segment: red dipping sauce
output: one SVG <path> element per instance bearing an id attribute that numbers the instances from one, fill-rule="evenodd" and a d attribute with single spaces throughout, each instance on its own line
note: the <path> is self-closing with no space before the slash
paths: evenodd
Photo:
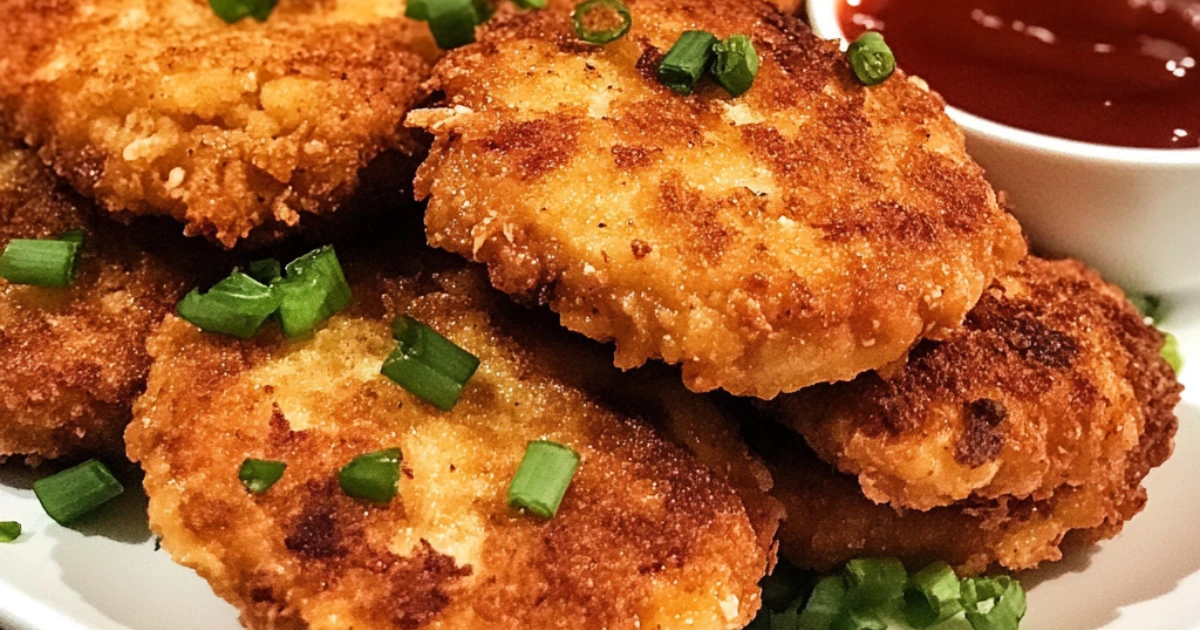
<path id="1" fill-rule="evenodd" d="M 1200 148 L 1200 0 L 844 0 L 838 11 L 843 30 L 851 41 L 869 29 L 883 32 L 902 69 L 923 78 L 953 106 L 991 120 L 1032 131 L 1075 140 L 1128 147 L 1173 148 Z"/>

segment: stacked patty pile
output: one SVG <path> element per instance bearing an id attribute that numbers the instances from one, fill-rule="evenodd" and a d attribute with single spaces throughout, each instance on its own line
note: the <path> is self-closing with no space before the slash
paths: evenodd
<path id="1" fill-rule="evenodd" d="M 1080 263 L 1032 257 L 1018 227 L 969 155 L 939 96 L 903 71 L 867 87 L 835 43 L 818 40 L 796 16 L 758 0 L 630 0 L 628 31 L 606 43 L 586 41 L 566 2 L 531 11 L 505 5 L 455 34 L 474 42 L 443 52 L 434 0 L 408 6 L 401 0 L 281 1 L 266 17 L 229 23 L 192 0 L 0 0 L 0 133 L 0 244 L 86 232 L 75 280 L 63 289 L 0 281 L 0 456 L 40 460 L 126 456 L 144 469 L 151 525 L 175 560 L 194 569 L 256 629 L 635 628 L 738 630 L 753 621 L 778 551 L 793 564 L 825 572 L 859 556 L 894 556 L 913 568 L 944 560 L 963 574 L 1026 569 L 1061 557 L 1063 541 L 1110 538 L 1146 505 L 1143 477 L 1170 457 L 1180 385 L 1161 354 L 1163 338 L 1116 289 Z M 753 85 L 742 94 L 704 78 L 685 95 L 658 72 L 684 31 L 707 31 L 719 42 L 744 34 L 756 49 Z M 534 444 L 550 444 L 575 459 L 558 500 L 547 506 L 513 498 Z M 361 494 L 361 469 L 381 466 L 395 474 L 389 492 Z M 234 302 L 257 311 L 232 323 L 195 308 Z M 269 257 L 292 258 L 332 238 L 336 244 L 282 268 Z M 430 368 L 415 339 L 453 358 Z M 324 290 L 316 306 L 286 300 Z"/>

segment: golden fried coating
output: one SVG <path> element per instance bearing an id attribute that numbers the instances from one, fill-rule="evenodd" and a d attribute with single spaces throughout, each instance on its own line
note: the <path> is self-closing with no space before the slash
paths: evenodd
<path id="1" fill-rule="evenodd" d="M 781 555 L 798 566 L 824 571 L 837 567 L 853 557 L 874 556 L 898 557 L 913 571 L 939 560 L 953 565 L 961 575 L 977 575 L 996 565 L 1015 571 L 1034 568 L 1042 562 L 1061 560 L 1064 543 L 1091 543 L 1118 535 L 1124 523 L 1142 510 L 1147 496 L 1140 483 L 1150 469 L 1161 464 L 1170 453 L 1177 423 L 1170 410 L 1178 392 L 1165 388 L 1165 398 L 1151 415 L 1135 449 L 1128 455 L 1123 477 L 1097 479 L 1079 486 L 1063 486 L 1044 499 L 1004 497 L 988 500 L 974 498 L 926 511 L 896 509 L 867 500 L 853 477 L 840 474 L 812 454 L 799 436 L 760 425 L 771 437 L 756 440 L 775 478 L 774 495 L 783 502 L 788 517 L 779 531 Z"/>
<path id="2" fill-rule="evenodd" d="M 867 374 L 849 383 L 815 387 L 781 399 L 778 404 L 785 422 L 804 435 L 822 459 L 859 478 L 864 494 L 875 502 L 923 510 L 972 497 L 990 499 L 1005 497 L 1047 499 L 1068 487 L 1123 488 L 1131 467 L 1139 467 L 1137 452 L 1150 426 L 1170 427 L 1162 452 L 1149 456 L 1153 466 L 1166 459 L 1175 424 L 1173 409 L 1181 391 L 1171 367 L 1159 356 L 1164 338 L 1148 325 L 1120 291 L 1078 261 L 1049 261 L 1028 257 L 1014 272 L 992 284 L 961 328 L 944 342 L 920 345 L 894 377 Z M 1098 508 L 1098 517 L 1112 507 Z"/>
<path id="3" fill-rule="evenodd" d="M 399 126 L 429 68 L 426 59 L 436 55 L 427 26 L 403 17 L 404 0 L 283 0 L 264 24 L 250 19 L 228 26 L 204 3 L 191 0 L 0 0 L 0 104 L 10 107 L 18 130 L 71 185 L 121 217 L 163 213 L 185 223 L 188 234 L 203 234 L 227 246 L 253 234 L 256 241 L 271 241 L 300 222 L 302 215 L 328 215 L 356 187 L 358 170 L 384 149 L 412 149 L 413 139 Z"/>
<path id="4" fill-rule="evenodd" d="M 593 379 L 589 373 L 558 375 L 584 356 L 568 355 L 572 347 L 488 290 L 480 273 L 431 262 L 427 251 L 424 260 L 347 266 L 357 303 L 306 341 L 288 343 L 273 330 L 244 342 L 203 333 L 171 316 L 149 342 L 156 363 L 127 435 L 130 456 L 144 466 L 152 526 L 177 560 L 196 569 L 220 595 L 236 605 L 249 628 L 354 628 L 358 630 L 434 628 L 742 628 L 760 605 L 757 583 L 769 560 L 743 502 L 723 478 L 643 423 L 606 407 L 571 383 Z M 394 344 L 387 322 L 403 311 L 421 319 L 479 357 L 482 363 L 453 412 L 437 412 L 378 373 Z M 545 437 L 579 450 L 583 461 L 556 517 L 547 523 L 508 509 L 504 495 L 528 441 Z M 400 494 L 388 505 L 365 504 L 343 495 L 335 479 L 338 469 L 358 454 L 396 446 L 404 452 Z M 247 456 L 287 462 L 285 477 L 262 496 L 251 495 L 238 483 L 237 470 Z M 749 457 L 740 441 L 721 456 L 736 462 Z"/>
<path id="5" fill-rule="evenodd" d="M 150 362 L 144 347 L 144 339 L 181 296 L 187 285 L 200 277 L 203 264 L 193 259 L 188 270 L 145 251 L 136 239 L 150 236 L 144 225 L 128 228 L 97 218 L 91 205 L 63 188 L 32 152 L 10 147 L 0 151 L 0 251 L 15 238 L 51 238 L 73 228 L 84 228 L 88 234 L 76 281 L 67 289 L 12 285 L 0 278 L 0 459 L 21 454 L 32 465 L 41 460 L 97 453 L 122 453 L 121 433 L 130 417 L 133 400 L 143 389 Z M 179 252 L 178 237 L 161 242 Z"/>
<path id="6" fill-rule="evenodd" d="M 496 18 L 476 44 L 450 52 L 435 68 L 431 85 L 443 106 L 414 111 L 406 120 L 437 137 L 417 177 L 418 194 L 429 199 L 427 226 L 430 243 L 488 264 L 493 285 L 513 295 L 550 304 L 569 329 L 616 343 L 616 364 L 627 369 L 656 357 L 682 365 L 688 387 L 769 398 L 817 382 L 846 379 L 897 360 L 921 337 L 941 337 L 956 326 L 993 278 L 1019 259 L 1025 248 L 1016 222 L 1002 209 L 979 168 L 964 154 L 962 134 L 943 112 L 943 101 L 919 81 L 899 74 L 878 88 L 858 85 L 834 43 L 821 42 L 799 20 L 756 1 L 633 0 L 633 28 L 625 38 L 602 47 L 582 43 L 564 13 L 547 11 Z M 657 63 L 683 30 L 750 34 L 763 61 L 751 91 L 735 99 L 706 79 L 692 96 L 677 96 L 655 79 Z"/>

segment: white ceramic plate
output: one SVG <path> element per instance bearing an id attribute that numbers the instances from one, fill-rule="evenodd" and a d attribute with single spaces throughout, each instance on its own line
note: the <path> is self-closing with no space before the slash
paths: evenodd
<path id="1" fill-rule="evenodd" d="M 238 630 L 236 611 L 211 593 L 205 582 L 193 572 L 172 563 L 165 551 L 155 551 L 155 541 L 146 524 L 144 495 L 134 486 L 100 520 L 78 531 L 59 527 L 42 512 L 30 488 L 35 476 L 17 466 L 0 466 L 0 520 L 18 520 L 27 532 L 14 544 L 0 545 L 0 629 L 11 630 Z M 1164 326 L 1179 336 L 1184 356 L 1194 362 L 1180 376 L 1189 387 L 1179 411 L 1181 425 L 1174 457 L 1146 480 L 1151 500 L 1145 512 L 1131 522 L 1120 537 L 1095 547 L 1072 550 L 1064 561 L 1022 577 L 1029 592 L 1029 612 L 1021 630 L 1200 630 L 1200 536 L 1196 535 L 1200 504 L 1196 480 L 1200 478 L 1200 296 L 1190 303 L 1177 304 Z"/>

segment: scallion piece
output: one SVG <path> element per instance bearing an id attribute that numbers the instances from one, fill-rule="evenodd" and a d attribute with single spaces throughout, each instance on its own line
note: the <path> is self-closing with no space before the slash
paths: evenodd
<path id="1" fill-rule="evenodd" d="M 14 284 L 33 285 L 47 287 L 67 287 L 74 281 L 81 248 L 80 242 L 74 240 L 26 239 L 15 239 L 9 242 L 0 258 L 0 276 Z"/>
<path id="2" fill-rule="evenodd" d="M 411 19 L 422 21 L 428 21 L 428 0 L 410 0 L 406 3 L 405 12 L 405 16 Z"/>
<path id="3" fill-rule="evenodd" d="M 226 23 L 233 24 L 247 17 L 251 17 L 260 22 L 265 21 L 273 10 L 276 4 L 276 0 L 208 0 L 211 8 Z"/>
<path id="4" fill-rule="evenodd" d="M 1026 611 L 1026 600 L 1024 592 L 1018 581 L 1006 576 L 990 578 L 976 578 L 963 581 L 962 602 L 965 608 L 966 619 L 974 630 L 1016 630 Z"/>
<path id="5" fill-rule="evenodd" d="M 285 335 L 291 338 L 306 336 L 351 302 L 351 291 L 334 250 L 331 246 L 326 246 L 298 258 L 287 265 L 285 278 L 275 282 L 273 287 L 279 294 L 279 319 Z"/>
<path id="6" fill-rule="evenodd" d="M 393 335 L 398 343 L 397 349 L 390 354 L 383 366 L 382 373 L 408 391 L 443 411 L 449 411 L 457 402 L 465 385 L 480 365 L 478 358 L 455 344 L 428 326 L 408 315 L 403 315 L 393 321 Z"/>
<path id="7" fill-rule="evenodd" d="M 543 519 L 550 519 L 554 517 L 569 486 L 579 466 L 580 458 L 577 452 L 563 445 L 551 441 L 542 440 L 530 442 L 508 490 L 508 502 L 511 507 L 523 509 Z"/>
<path id="8" fill-rule="evenodd" d="M 902 563 L 894 558 L 861 558 L 848 561 L 845 568 L 848 591 L 848 600 L 856 607 L 864 605 L 869 606 L 878 606 L 901 598 L 908 578 L 907 573 Z"/>
<path id="9" fill-rule="evenodd" d="M 22 527 L 20 523 L 13 521 L 4 521 L 0 523 L 0 543 L 7 543 L 15 541 L 22 534 Z"/>
<path id="10" fill-rule="evenodd" d="M 847 53 L 847 57 L 855 75 L 861 83 L 867 86 L 874 86 L 885 81 L 894 73 L 896 66 L 894 55 L 879 32 L 870 31 L 865 33 L 849 46 Z"/>
<path id="11" fill-rule="evenodd" d="M 578 37 L 587 43 L 603 45 L 619 39 L 628 33 L 632 25 L 632 17 L 629 8 L 619 0 L 586 0 L 576 6 L 572 14 L 573 24 Z M 616 19 L 616 25 L 611 25 L 614 15 Z"/>
<path id="12" fill-rule="evenodd" d="M 1161 297 L 1150 294 L 1140 294 L 1132 293 L 1128 295 L 1128 299 L 1143 316 L 1154 321 L 1159 321 L 1165 313 L 1165 306 Z"/>
<path id="13" fill-rule="evenodd" d="M 425 0 L 425 10 L 428 22 L 438 47 L 444 49 L 452 49 L 475 42 L 475 27 L 481 21 L 475 5 L 472 0 Z"/>
<path id="14" fill-rule="evenodd" d="M 1177 374 L 1183 368 L 1183 358 L 1179 348 L 1178 339 L 1172 334 L 1164 331 L 1160 331 L 1164 338 L 1164 344 L 1160 352 L 1161 355 Z"/>
<path id="15" fill-rule="evenodd" d="M 282 267 L 278 260 L 272 259 L 262 259 L 264 260 L 253 261 L 248 265 L 246 273 L 255 280 L 265 285 L 268 285 L 282 278 Z"/>
<path id="16" fill-rule="evenodd" d="M 797 622 L 797 626 L 804 630 L 829 630 L 832 624 L 845 609 L 847 590 L 845 580 L 840 577 L 827 577 L 820 580 L 815 587 Z"/>
<path id="17" fill-rule="evenodd" d="M 690 94 L 696 83 L 708 68 L 714 56 L 714 46 L 719 42 L 711 32 L 694 30 L 684 32 L 660 62 L 657 74 L 659 82 L 678 94 Z"/>
<path id="18" fill-rule="evenodd" d="M 238 475 L 239 479 L 248 490 L 255 494 L 262 494 L 275 484 L 283 475 L 287 466 L 285 462 L 247 458 L 240 467 Z"/>
<path id="19" fill-rule="evenodd" d="M 867 609 L 850 609 L 839 615 L 830 625 L 830 630 L 888 630 L 888 623 L 879 615 L 878 611 Z"/>
<path id="20" fill-rule="evenodd" d="M 204 293 L 194 290 L 190 292 L 181 300 L 176 309 L 179 316 L 205 331 L 224 334 L 244 339 L 254 336 L 263 322 L 280 307 L 280 295 L 270 287 L 239 271 L 236 271 Z"/>
<path id="21" fill-rule="evenodd" d="M 33 485 L 34 492 L 46 513 L 60 525 L 68 525 L 87 515 L 121 494 L 124 488 L 103 464 L 95 460 L 91 460 L 37 481 Z"/>
<path id="22" fill-rule="evenodd" d="M 514 0 L 515 4 L 522 9 L 529 10 L 539 10 L 545 8 L 547 5 L 547 0 Z"/>
<path id="23" fill-rule="evenodd" d="M 760 59 L 750 37 L 743 35 L 734 35 L 714 45 L 715 60 L 712 67 L 713 78 L 734 97 L 740 96 L 751 88 L 759 69 Z"/>
<path id="24" fill-rule="evenodd" d="M 951 567 L 943 562 L 936 562 L 912 576 L 905 590 L 905 612 L 908 623 L 915 628 L 922 629 L 943 622 L 963 610 L 960 600 L 961 590 L 960 581 Z"/>
<path id="25" fill-rule="evenodd" d="M 75 228 L 66 231 L 58 237 L 58 240 L 73 243 L 82 248 L 86 243 L 86 233 L 83 229 Z"/>
<path id="26" fill-rule="evenodd" d="M 338 477 L 339 486 L 348 496 L 380 503 L 390 502 L 398 492 L 398 487 L 402 454 L 399 448 L 392 448 L 358 456 L 340 470 Z"/>

